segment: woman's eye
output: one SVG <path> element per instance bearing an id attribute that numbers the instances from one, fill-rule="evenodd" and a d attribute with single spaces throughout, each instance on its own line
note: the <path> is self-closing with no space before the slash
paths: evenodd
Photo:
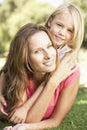
<path id="1" fill-rule="evenodd" d="M 50 48 L 54 46 L 53 45 L 50 45 L 46 48 Z"/>
<path id="2" fill-rule="evenodd" d="M 35 53 L 36 54 L 40 53 L 41 51 L 40 50 L 36 50 Z"/>

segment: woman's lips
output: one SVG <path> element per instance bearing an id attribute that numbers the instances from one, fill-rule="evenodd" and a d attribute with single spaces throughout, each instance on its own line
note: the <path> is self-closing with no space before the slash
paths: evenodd
<path id="1" fill-rule="evenodd" d="M 54 60 L 53 60 L 43 63 L 47 66 L 52 66 L 54 64 Z"/>

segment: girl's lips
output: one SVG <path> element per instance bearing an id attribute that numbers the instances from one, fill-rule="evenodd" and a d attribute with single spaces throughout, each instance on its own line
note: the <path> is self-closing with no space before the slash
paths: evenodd
<path id="1" fill-rule="evenodd" d="M 60 45 L 64 44 L 64 39 L 60 37 L 55 35 L 54 40 L 56 44 Z"/>
<path id="2" fill-rule="evenodd" d="M 60 41 L 64 40 L 60 37 L 55 35 L 55 39 L 59 41 Z"/>

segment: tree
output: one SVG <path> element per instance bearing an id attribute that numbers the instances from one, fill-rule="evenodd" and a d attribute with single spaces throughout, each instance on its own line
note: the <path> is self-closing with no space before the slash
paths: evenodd
<path id="1" fill-rule="evenodd" d="M 27 23 L 31 22 L 41 24 L 43 24 L 46 19 L 50 13 L 53 9 L 54 8 L 50 5 L 45 3 L 38 2 L 37 0 L 31 0 L 33 1 L 29 0 L 28 1 L 24 0 L 4 0 L 4 1 L 0 6 L 0 35 L 1 39 L 0 37 L 0 52 L 2 52 L 8 50 L 9 44 L 12 38 L 19 28 L 21 26 Z"/>

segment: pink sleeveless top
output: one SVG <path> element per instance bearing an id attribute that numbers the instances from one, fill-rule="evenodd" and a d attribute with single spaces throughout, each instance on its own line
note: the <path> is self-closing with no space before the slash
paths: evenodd
<path id="1" fill-rule="evenodd" d="M 45 119 L 49 118 L 52 114 L 55 108 L 57 102 L 59 98 L 59 95 L 63 89 L 70 86 L 80 75 L 80 69 L 78 65 L 78 69 L 76 71 L 63 81 L 61 82 L 55 91 L 55 92 L 49 105 L 45 114 L 44 115 L 43 119 Z M 31 78 L 30 81 L 28 88 L 27 86 L 27 88 L 26 93 L 28 98 L 32 96 L 34 92 L 35 92 L 33 82 Z"/>

